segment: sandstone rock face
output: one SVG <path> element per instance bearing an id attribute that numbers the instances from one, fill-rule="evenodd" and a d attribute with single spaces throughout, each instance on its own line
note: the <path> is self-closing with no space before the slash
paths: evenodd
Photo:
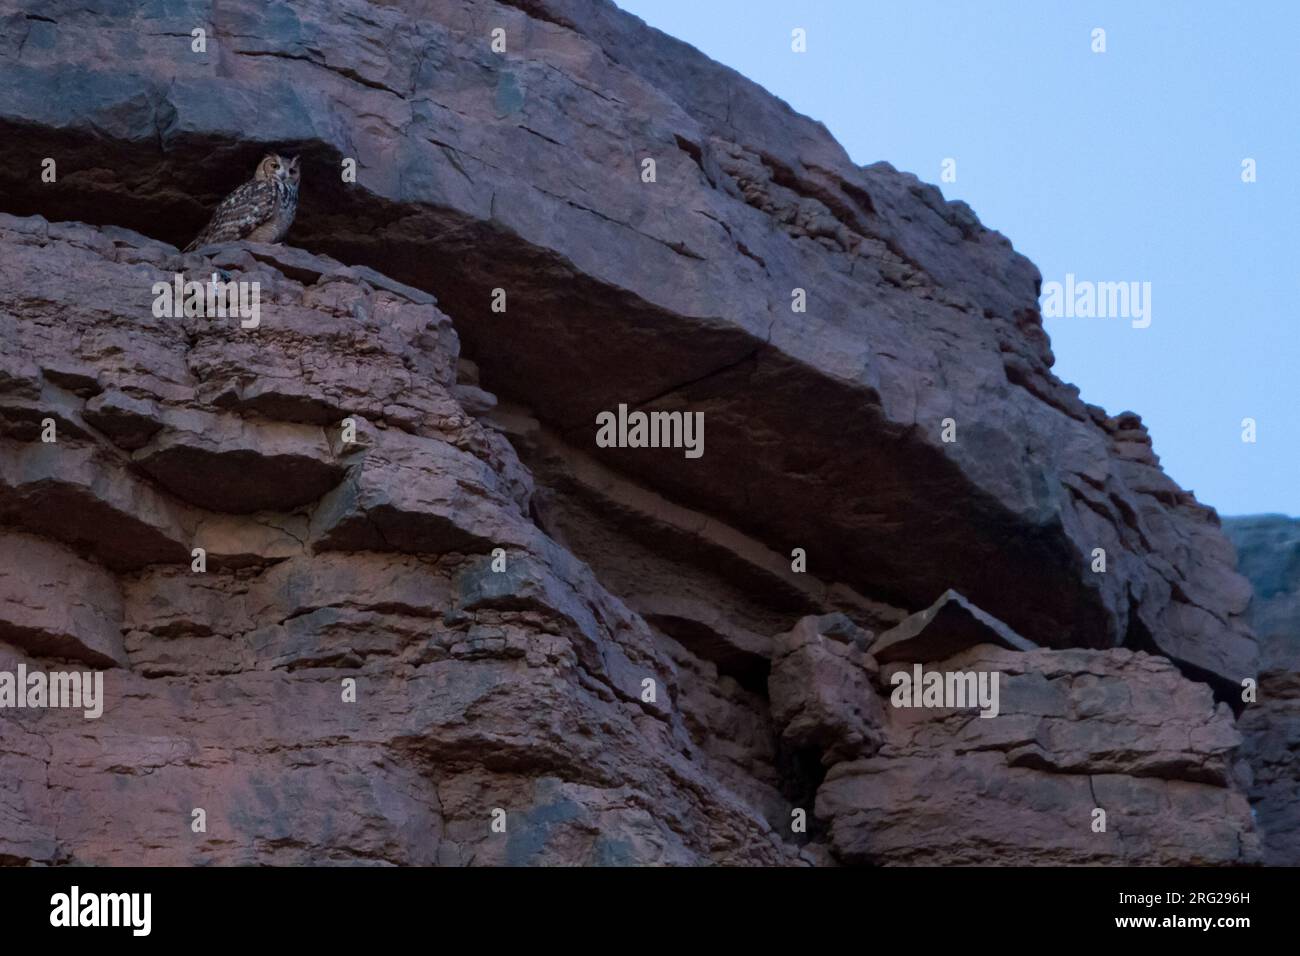
<path id="1" fill-rule="evenodd" d="M 278 7 L 241 0 L 196 10 L 52 3 L 34 17 L 0 0 L 0 670 L 98 668 L 106 677 L 104 714 L 0 709 L 0 861 L 20 863 L 741 864 L 1061 862 L 1244 863 L 1260 856 L 1228 701 L 1257 665 L 1245 583 L 1214 513 L 1164 476 L 1136 414 L 1107 415 L 1057 379 L 1037 309 L 1038 271 L 964 207 L 884 163 L 857 168 L 823 129 L 736 74 L 604 3 L 551 0 L 380 3 L 308 0 Z M 178 251 L 269 145 L 304 156 L 302 205 L 286 246 L 238 243 L 184 256 Z M 1001 713 L 894 707 L 890 680 L 901 667 L 999 672 Z M 705 453 L 597 446 L 595 416 L 619 407 L 704 414 Z M 217 276 L 260 289 L 261 320 L 155 312 L 155 284 Z M 210 27 L 206 55 L 189 47 L 195 25 Z M 42 158 L 58 158 L 57 183 L 40 182 Z"/>
<path id="2" fill-rule="evenodd" d="M 4 508 L 24 530 L 6 530 L 0 576 L 0 670 L 55 668 L 81 662 L 107 667 L 104 715 L 92 721 L 68 711 L 2 711 L 0 815 L 0 860 L 49 863 L 788 863 L 799 853 L 773 829 L 783 802 L 771 754 L 769 718 L 760 701 L 643 621 L 526 517 L 532 483 L 504 436 L 465 414 L 453 396 L 457 335 L 428 296 L 318 257 L 294 254 L 291 279 L 285 251 L 248 245 L 228 262 L 233 281 L 258 280 L 268 304 L 255 342 L 242 340 L 237 320 L 152 317 L 148 296 L 153 278 L 210 266 L 142 236 L 0 216 L 0 302 L 43 302 L 42 314 L 6 306 L 0 314 L 12 370 L 0 400 L 2 419 L 53 385 L 46 370 L 76 365 L 98 395 L 117 394 L 157 426 L 142 447 L 119 448 L 120 431 L 83 424 L 90 399 L 66 391 L 54 443 L 17 429 L 0 439 L 12 476 L 4 487 Z M 91 301 L 61 277 L 76 274 L 119 293 Z M 158 471 L 154 449 L 166 449 L 189 467 Z M 507 810 L 508 831 L 498 840 L 489 828 L 493 808 Z M 190 832 L 191 810 L 206 811 L 207 833 Z M 191 546 L 205 548 L 206 571 L 192 569 Z M 341 441 L 345 419 L 358 424 L 354 443 Z M 356 703 L 344 703 L 345 680 L 356 682 Z"/>
<path id="3" fill-rule="evenodd" d="M 191 13 L 146 6 L 104 12 L 57 0 L 34 19 L 10 8 L 3 16 L 0 183 L 9 211 L 124 225 L 183 245 L 203 223 L 214 199 L 246 178 L 267 143 L 289 146 L 306 156 L 302 201 L 291 241 L 434 291 L 457 323 L 488 390 L 526 404 L 550 427 L 592 451 L 596 412 L 618 406 L 704 411 L 708 453 L 684 467 L 680 453 L 602 450 L 603 460 L 683 504 L 711 513 L 784 553 L 801 546 L 824 577 L 918 610 L 950 587 L 1044 646 L 1147 646 L 1234 684 L 1255 670 L 1255 644 L 1240 617 L 1249 598 L 1212 514 L 1162 474 L 1137 415 L 1108 416 L 1057 379 L 1037 307 L 1039 272 L 961 204 L 885 164 L 856 167 L 825 130 L 738 75 L 603 2 L 560 0 L 371 3 L 366 0 L 302 0 L 273 18 L 257 0 L 238 0 Z M 195 55 L 188 40 L 196 15 L 212 20 L 210 52 Z M 49 155 L 62 158 L 60 187 L 49 190 L 31 172 Z M 281 464 L 313 490 L 330 479 L 302 460 Z M 162 446 L 150 456 L 162 475 L 187 464 Z M 231 394 L 230 401 L 248 406 L 295 399 Z M 1096 547 L 1111 555 L 1105 575 L 1089 571 Z M 357 183 L 341 182 L 342 158 L 357 160 Z M 490 50 L 491 28 L 505 30 L 506 53 Z M 507 290 L 507 312 L 490 309 L 495 288 Z M 232 463 L 235 437 L 212 436 Z M 656 160 L 656 182 L 641 181 L 645 158 Z M 941 441 L 947 418 L 956 422 L 957 442 Z M 807 312 L 792 311 L 794 289 L 803 291 Z"/>
<path id="4" fill-rule="evenodd" d="M 0 542 L 7 559 L 0 568 L 0 601 L 5 606 L 0 633 L 9 644 L 25 646 L 38 653 L 103 666 L 127 664 L 120 628 L 122 598 L 115 578 L 96 565 L 81 559 L 74 553 L 45 539 L 19 534 L 4 534 Z"/>
<path id="5" fill-rule="evenodd" d="M 1216 704 L 1204 684 L 1192 688 L 1168 661 L 1125 650 L 1019 652 L 983 645 L 942 662 L 941 671 L 1000 673 L 998 715 L 985 720 L 970 709 L 891 709 L 883 744 L 873 757 L 835 764 L 817 795 L 817 815 L 830 821 L 831 846 L 840 861 L 882 865 L 1097 864 L 1155 865 L 1257 862 L 1260 849 L 1232 755 L 1241 741 L 1227 704 Z M 900 664 L 881 671 L 886 687 Z"/>
<path id="6" fill-rule="evenodd" d="M 1238 569 L 1254 584 L 1255 592 L 1249 615 L 1261 643 L 1261 665 L 1256 702 L 1249 704 L 1242 715 L 1243 751 L 1255 772 L 1250 797 L 1266 835 L 1266 863 L 1289 866 L 1300 865 L 1300 764 L 1295 743 L 1300 737 L 1300 520 L 1279 515 L 1224 518 L 1224 529 L 1238 551 Z"/>

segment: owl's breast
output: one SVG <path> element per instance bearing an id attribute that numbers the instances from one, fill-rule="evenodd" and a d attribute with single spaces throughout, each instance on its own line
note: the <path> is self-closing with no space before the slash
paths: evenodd
<path id="1" fill-rule="evenodd" d="M 275 201 L 270 214 L 265 223 L 258 227 L 249 238 L 254 240 L 275 243 L 280 242 L 288 232 L 296 214 L 298 199 L 298 191 L 296 187 L 276 182 L 275 187 Z"/>
<path id="2" fill-rule="evenodd" d="M 295 217 L 298 204 L 298 189 L 295 185 L 286 188 L 279 213 L 279 218 L 283 227 L 282 237 L 288 230 Z"/>

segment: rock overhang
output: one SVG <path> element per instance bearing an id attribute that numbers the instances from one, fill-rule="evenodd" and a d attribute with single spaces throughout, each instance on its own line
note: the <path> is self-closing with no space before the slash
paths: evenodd
<path id="1" fill-rule="evenodd" d="M 603 460 L 687 504 L 721 515 L 782 551 L 800 546 L 832 576 L 916 610 L 951 586 L 1044 646 L 1150 645 L 1227 686 L 1254 672 L 1253 643 L 1213 516 L 1144 461 L 1116 461 L 1119 433 L 1132 434 L 1056 380 L 1036 308 L 1038 272 L 963 207 L 886 164 L 857 168 L 825 131 L 738 76 L 607 6 L 543 2 L 507 5 L 484 2 L 434 18 L 417 2 L 394 8 L 352 3 L 374 15 L 342 29 L 315 3 L 295 10 L 292 31 L 272 30 L 253 4 L 220 10 L 209 61 L 192 61 L 188 44 L 142 14 L 116 20 L 81 11 L 52 11 L 61 29 L 9 19 L 11 42 L 0 46 L 0 69 L 12 80 L 0 101 L 6 210 L 125 224 L 180 244 L 200 225 L 207 200 L 231 185 L 270 146 L 301 152 L 310 172 L 292 242 L 375 268 L 439 296 L 492 390 L 524 402 L 579 447 L 589 443 L 596 412 L 621 404 L 704 410 L 710 453 L 699 462 L 613 449 Z M 92 27 L 141 65 L 129 75 L 82 62 L 71 37 Z M 486 9 L 527 41 L 506 57 L 491 54 L 474 29 Z M 61 157 L 60 189 L 47 191 L 29 171 L 51 152 Z M 386 53 L 343 68 L 336 52 L 350 43 L 368 49 L 387 36 Z M 346 156 L 359 160 L 359 182 L 349 186 L 335 173 Z M 656 183 L 639 181 L 641 156 L 657 158 Z M 507 289 L 512 311 L 492 312 L 491 292 Z M 1104 575 L 1091 570 L 1097 547 L 1111 556 Z M 793 289 L 807 292 L 807 312 L 791 311 Z M 944 419 L 957 423 L 957 442 L 940 440 Z M 666 70 L 668 53 L 687 66 Z"/>

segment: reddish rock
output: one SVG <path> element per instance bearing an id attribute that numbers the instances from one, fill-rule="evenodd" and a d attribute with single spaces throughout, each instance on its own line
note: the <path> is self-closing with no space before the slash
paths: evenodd
<path id="1" fill-rule="evenodd" d="M 1137 415 L 1105 416 L 1057 378 L 1037 307 L 1039 272 L 962 204 L 884 163 L 857 167 L 824 129 L 734 72 L 604 2 L 561 0 L 378 5 L 362 0 L 311 0 L 272 24 L 262 4 L 240 0 L 215 9 L 210 53 L 196 57 L 186 39 L 193 24 L 152 6 L 107 21 L 89 10 L 54 10 L 50 19 L 14 18 L 0 55 L 7 82 L 0 107 L 0 185 L 11 211 L 132 227 L 184 244 L 271 143 L 304 156 L 303 196 L 290 241 L 436 293 L 482 371 L 481 387 L 523 403 L 576 446 L 681 504 L 712 514 L 784 554 L 801 546 L 825 579 L 915 611 L 951 587 L 1041 646 L 1149 646 L 1232 687 L 1255 670 L 1255 643 L 1241 616 L 1249 597 L 1212 513 L 1161 473 Z M 233 359 L 258 374 L 241 382 L 224 373 L 228 336 L 183 360 L 233 407 L 318 422 L 330 408 L 301 389 L 287 331 L 263 356 Z M 594 415 L 622 404 L 703 411 L 709 424 L 706 456 L 684 468 L 680 454 L 594 448 Z M 351 352 L 358 390 L 379 398 L 387 383 Z M 61 273 L 32 278 L 33 300 L 61 304 Z M 61 158 L 59 188 L 49 189 L 28 172 L 49 155 Z M 321 292 L 378 318 L 344 283 L 326 282 Z M 87 248 L 111 248 L 114 238 L 53 226 Z M 484 23 L 506 30 L 507 53 L 490 52 Z M 76 293 L 97 301 L 122 293 L 89 281 Z M 284 255 L 280 270 L 300 280 L 314 269 Z M 338 172 L 344 156 L 358 161 L 358 182 L 345 185 Z M 1089 570 L 1097 547 L 1112 556 L 1105 575 Z M 657 160 L 655 183 L 639 180 L 644 157 Z M 509 293 L 506 313 L 490 309 L 496 288 Z M 793 289 L 807 292 L 807 312 L 791 311 Z M 945 418 L 957 422 L 957 442 L 940 440 Z M 138 264 L 161 260 L 152 250 L 127 253 Z M 136 317 L 101 344 L 149 322 Z M 383 404 L 356 410 L 378 421 Z"/>
<path id="2" fill-rule="evenodd" d="M 876 755 L 834 764 L 817 794 L 817 814 L 829 821 L 831 847 L 841 861 L 882 865 L 1098 864 L 1193 865 L 1259 862 L 1260 840 L 1233 761 L 1241 739 L 1228 706 L 1215 703 L 1208 688 L 1187 680 L 1166 660 L 1120 649 L 1020 652 L 984 645 L 928 666 L 936 670 L 999 673 L 999 713 L 988 720 L 967 709 L 885 707 L 882 743 Z M 892 672 L 906 665 L 890 665 L 880 672 L 881 697 L 889 695 Z M 1105 811 L 1104 830 L 1098 829 L 1096 810 Z"/>
<path id="3" fill-rule="evenodd" d="M 305 2 L 270 20 L 264 4 L 235 0 L 213 10 L 208 55 L 191 53 L 187 15 L 147 6 L 107 18 L 88 7 L 0 19 L 0 670 L 82 662 L 107 668 L 104 715 L 0 710 L 0 863 L 746 864 L 1038 862 L 1247 863 L 1258 857 L 1228 700 L 1255 670 L 1256 642 L 1243 616 L 1251 595 L 1213 513 L 1163 474 L 1137 414 L 1106 415 L 1057 379 L 1037 308 L 1038 271 L 963 205 L 883 163 L 858 168 L 822 128 L 728 69 L 601 1 Z M 997 666 L 1009 681 L 998 718 L 893 708 L 867 639 L 904 624 L 898 654 L 931 638 L 944 666 Z M 178 251 L 269 145 L 304 157 L 301 206 L 286 246 L 235 243 L 186 256 Z M 706 453 L 596 447 L 594 415 L 618 407 L 704 413 Z M 259 286 L 262 321 L 154 314 L 154 283 L 213 275 Z M 484 24 L 507 30 L 508 53 L 491 52 Z M 57 184 L 32 176 L 44 156 L 58 157 Z M 1099 803 L 1112 821 L 1105 835 L 1088 826 Z M 914 635 L 904 620 L 943 599 Z M 358 160 L 355 185 L 338 175 L 344 157 Z M 1107 550 L 1107 573 L 1091 572 L 1093 549 Z M 639 179 L 645 157 L 657 159 L 656 182 Z"/>
<path id="4" fill-rule="evenodd" d="M 0 565 L 0 640 L 46 657 L 71 659 L 100 668 L 127 664 L 122 642 L 122 599 L 116 579 L 104 569 L 49 541 L 24 534 L 0 532 L 0 550 L 5 556 Z"/>
<path id="5" fill-rule="evenodd" d="M 184 319 L 136 330 L 137 347 L 98 358 L 105 387 L 131 396 L 161 426 L 146 446 L 126 454 L 116 416 L 47 444 L 10 435 L 0 440 L 0 461 L 14 521 L 50 537 L 10 532 L 0 550 L 0 670 L 51 668 L 69 658 L 107 666 L 104 714 L 93 720 L 64 711 L 0 711 L 0 764 L 17 777 L 0 791 L 0 861 L 48 863 L 794 863 L 800 851 L 775 828 L 789 819 L 761 697 L 712 686 L 724 678 L 609 594 L 590 570 L 526 519 L 532 481 L 507 442 L 464 412 L 452 395 L 457 339 L 428 297 L 387 281 L 376 284 L 329 260 L 297 253 L 292 270 L 307 286 L 268 266 L 250 246 L 246 261 L 277 295 L 256 335 L 267 344 L 224 351 L 221 373 L 180 374 L 218 338 L 238 337 L 228 326 Z M 212 382 L 252 378 L 237 363 L 260 364 L 285 336 L 293 336 L 297 361 L 315 370 L 294 401 L 243 405 Z M 69 298 L 60 326 L 21 325 L 31 356 L 63 354 L 132 323 L 129 300 L 116 312 Z M 32 242 L 28 222 L 0 216 L 5 301 L 17 276 L 64 268 L 83 251 L 65 240 Z M 89 281 L 132 283 L 136 258 L 175 268 L 167 248 L 135 236 L 79 262 Z M 355 335 L 337 333 L 340 314 L 364 324 L 349 304 L 363 299 L 390 318 L 365 342 L 372 391 L 353 391 Z M 305 502 L 308 482 L 275 479 L 275 461 L 286 455 L 347 467 L 340 484 Z M 194 453 L 192 470 L 158 476 L 148 452 L 165 441 Z M 352 447 L 324 427 L 299 421 L 307 406 L 358 426 Z M 719 751 L 704 722 L 747 729 L 731 750 Z M 243 474 L 219 461 L 232 445 L 255 457 Z M 63 488 L 62 510 L 22 506 Z M 208 549 L 206 573 L 192 571 L 190 542 Z M 496 807 L 508 814 L 504 835 L 489 828 Z M 207 833 L 190 828 L 195 808 L 206 811 Z M 343 702 L 344 679 L 357 681 L 356 703 Z M 386 378 L 383 368 L 421 370 Z"/>

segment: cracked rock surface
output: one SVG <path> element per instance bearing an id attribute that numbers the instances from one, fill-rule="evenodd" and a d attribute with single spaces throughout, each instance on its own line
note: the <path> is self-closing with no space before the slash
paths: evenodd
<path id="1" fill-rule="evenodd" d="M 1238 551 L 1238 568 L 1252 583 L 1256 593 L 1249 612 L 1261 645 L 1261 662 L 1256 698 L 1242 714 L 1243 753 L 1254 771 L 1249 794 L 1258 819 L 1267 834 L 1265 860 L 1269 865 L 1300 866 L 1300 761 L 1296 744 L 1300 733 L 1300 520 L 1279 515 L 1224 518 L 1224 529 Z"/>
<path id="2" fill-rule="evenodd" d="M 679 455 L 608 449 L 603 460 L 684 505 L 701 509 L 785 552 L 802 546 L 823 575 L 916 611 L 951 587 L 1034 643 L 1050 647 L 1144 645 L 1234 685 L 1255 670 L 1255 643 L 1241 616 L 1250 597 L 1212 512 L 1163 475 L 1139 416 L 1106 414 L 1058 379 L 1037 306 L 1039 271 L 962 204 L 884 163 L 857 167 L 824 129 L 742 77 L 604 2 L 561 0 L 372 3 L 365 0 L 298 0 L 272 18 L 261 2 L 237 0 L 210 8 L 211 52 L 197 57 L 187 41 L 195 14 L 148 6 L 105 11 L 55 0 L 35 20 L 1 4 L 0 183 L 6 211 L 127 226 L 183 246 L 271 143 L 304 155 L 304 192 L 290 241 L 433 292 L 456 324 L 487 390 L 520 403 L 573 442 L 590 450 L 595 413 L 618 406 L 704 411 L 708 425 L 705 457 L 685 468 Z M 210 374 L 232 408 L 297 403 L 296 419 L 314 417 L 309 398 L 219 381 L 227 343 L 216 341 Z M 155 448 L 150 457 L 164 476 L 211 451 Z M 329 481 L 304 454 L 275 464 L 315 487 Z M 64 173 L 52 190 L 26 173 L 57 154 Z M 506 30 L 507 53 L 493 53 L 485 37 L 491 25 Z M 1105 575 L 1089 571 L 1095 547 L 1111 555 Z M 342 183 L 343 158 L 357 160 L 357 183 Z M 490 310 L 494 288 L 508 291 L 507 312 Z M 642 159 L 656 160 L 656 182 L 640 181 Z M 957 442 L 940 440 L 945 418 L 957 422 Z M 794 289 L 805 291 L 807 312 L 791 311 Z M 213 442 L 237 448 L 238 435 L 211 435 Z"/>
<path id="3" fill-rule="evenodd" d="M 1057 377 L 1037 306 L 1039 272 L 963 205 L 885 163 L 857 167 L 823 128 L 730 70 L 601 1 L 300 0 L 275 7 L 239 0 L 194 10 L 48 2 L 38 18 L 0 0 L 0 668 L 104 668 L 105 714 L 0 709 L 0 863 L 865 864 L 1047 862 L 1253 863 L 1271 836 L 1253 823 L 1232 696 L 1258 668 L 1248 586 L 1214 512 L 1164 475 L 1140 416 L 1092 407 Z M 270 146 L 303 156 L 301 209 L 285 246 L 237 243 L 182 256 L 179 250 Z M 1001 714 L 891 706 L 889 677 L 911 664 L 1001 673 Z M 704 413 L 706 453 L 595 447 L 595 413 L 618 407 Z M 153 315 L 153 284 L 217 273 L 261 288 L 261 319 Z M 207 56 L 189 51 L 194 16 L 211 25 Z M 57 186 L 30 174 L 58 156 Z M 490 51 L 492 26 L 506 29 L 507 53 Z M 357 160 L 357 183 L 340 180 L 343 159 Z M 192 809 L 206 810 L 207 832 L 190 830 Z M 656 159 L 656 182 L 641 182 L 642 159 Z"/>

